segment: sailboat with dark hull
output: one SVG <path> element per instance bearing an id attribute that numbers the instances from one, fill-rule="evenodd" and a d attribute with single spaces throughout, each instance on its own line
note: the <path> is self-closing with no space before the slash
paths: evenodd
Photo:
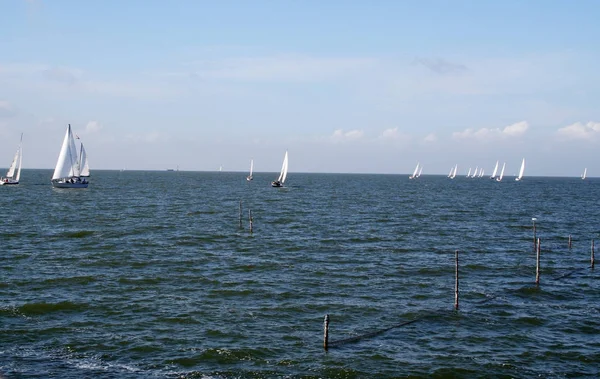
<path id="1" fill-rule="evenodd" d="M 272 187 L 283 187 L 287 176 L 288 168 L 288 153 L 286 150 L 280 174 L 277 180 L 276 180 L 271 183 Z"/>
<path id="2" fill-rule="evenodd" d="M 73 135 L 70 124 L 69 124 L 67 129 L 51 181 L 54 188 L 87 188 L 89 183 L 87 179 L 81 176 L 80 159 L 78 155 Z"/>

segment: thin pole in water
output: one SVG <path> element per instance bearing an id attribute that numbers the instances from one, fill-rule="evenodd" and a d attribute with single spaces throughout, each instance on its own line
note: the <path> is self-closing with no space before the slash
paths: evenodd
<path id="1" fill-rule="evenodd" d="M 591 246 L 591 268 L 594 269 L 595 262 L 595 258 L 594 239 L 592 239 Z"/>
<path id="2" fill-rule="evenodd" d="M 568 248 L 571 249 L 572 245 L 572 237 L 573 236 L 569 235 L 568 244 Z"/>
<path id="3" fill-rule="evenodd" d="M 541 242 L 539 238 L 537 240 L 536 259 L 536 285 L 539 285 L 540 277 L 540 260 L 541 246 Z"/>
<path id="4" fill-rule="evenodd" d="M 323 346 L 326 351 L 328 350 L 328 346 L 329 326 L 330 319 L 328 314 L 326 314 L 324 320 L 324 337 Z"/>
<path id="5" fill-rule="evenodd" d="M 537 218 L 532 218 L 533 228 L 533 249 L 535 252 L 536 248 L 536 222 Z"/>
<path id="6" fill-rule="evenodd" d="M 455 299 L 454 306 L 455 310 L 458 310 L 459 306 L 459 257 L 458 259 L 459 252 L 457 249 L 455 252 Z"/>
<path id="7" fill-rule="evenodd" d="M 239 203 L 239 227 L 241 230 L 242 226 L 242 200 L 240 200 Z"/>
<path id="8" fill-rule="evenodd" d="M 253 231 L 253 219 L 251 210 L 249 210 L 249 230 L 251 234 Z"/>

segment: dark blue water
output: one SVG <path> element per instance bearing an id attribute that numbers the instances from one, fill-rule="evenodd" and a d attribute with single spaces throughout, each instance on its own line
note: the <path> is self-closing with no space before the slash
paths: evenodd
<path id="1" fill-rule="evenodd" d="M 600 179 L 527 178 L 523 181 L 434 177 L 426 176 L 414 181 L 400 175 L 360 175 L 290 174 L 288 188 L 276 189 L 268 186 L 277 174 L 256 174 L 253 182 L 246 182 L 244 173 L 94 171 L 88 190 L 56 190 L 50 186 L 51 170 L 24 170 L 20 186 L 0 187 L 2 218 L 0 230 L 0 375 L 9 378 L 248 378 L 279 377 L 330 378 L 399 377 L 597 377 L 600 370 L 600 268 L 589 269 L 591 240 L 599 236 L 598 218 Z M 542 243 L 540 286 L 535 286 L 532 216 Z M 460 250 L 460 309 L 454 310 L 454 250 Z M 334 345 L 326 353 L 323 348 L 323 315 L 331 315 L 330 340 Z M 248 211 L 253 211 L 253 233 L 249 232 Z M 411 320 L 416 322 L 361 338 Z M 238 218 L 242 200 L 242 228 Z"/>

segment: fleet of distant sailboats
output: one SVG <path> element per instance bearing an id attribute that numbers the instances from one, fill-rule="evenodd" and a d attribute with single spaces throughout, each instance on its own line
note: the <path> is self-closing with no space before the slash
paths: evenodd
<path id="1" fill-rule="evenodd" d="M 51 181 L 53 188 L 87 188 L 89 184 L 90 171 L 87 153 L 81 140 L 79 151 L 76 147 L 75 138 L 80 140 L 79 136 L 74 136 L 70 123 L 67 128 Z M 22 165 L 22 157 L 23 151 L 22 144 L 23 134 L 21 138 L 17 149 L 10 166 L 5 176 L 0 178 L 0 185 L 14 185 L 19 184 Z M 288 172 L 288 152 L 286 151 L 284 157 L 281 170 L 277 179 L 271 182 L 272 187 L 284 187 Z M 502 167 L 498 176 L 500 160 L 496 160 L 492 174 L 489 178 L 499 183 L 503 180 L 506 166 L 506 162 L 502 162 Z M 469 167 L 466 178 L 482 178 L 486 172 L 482 167 L 476 166 L 474 171 Z M 423 171 L 423 166 L 418 162 L 409 179 L 415 179 L 420 177 Z M 525 168 L 525 158 L 523 158 L 515 181 L 523 181 Z M 456 178 L 458 167 L 456 163 L 450 170 L 447 177 L 451 179 Z M 251 158 L 249 175 L 245 178 L 248 182 L 253 180 L 254 160 Z M 587 179 L 587 168 L 584 169 L 581 179 Z M 221 165 L 218 171 L 222 171 Z"/>

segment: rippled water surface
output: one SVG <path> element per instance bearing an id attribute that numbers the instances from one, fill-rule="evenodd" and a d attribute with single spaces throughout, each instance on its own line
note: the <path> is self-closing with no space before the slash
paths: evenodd
<path id="1" fill-rule="evenodd" d="M 399 175 L 290 174 L 288 188 L 278 189 L 268 186 L 275 174 L 256 174 L 253 182 L 246 182 L 244 173 L 94 171 L 88 190 L 52 190 L 49 170 L 24 170 L 21 185 L 0 187 L 2 218 L 0 229 L 0 375 L 9 378 L 257 378 L 268 377 L 337 378 L 392 377 L 597 377 L 600 370 L 600 298 L 598 269 L 590 269 L 591 240 L 600 234 L 598 219 L 600 179 L 528 178 L 520 182 L 428 176 L 413 181 Z M 540 286 L 535 285 L 532 217 L 536 217 L 536 233 L 542 242 Z M 460 250 L 460 309 L 454 311 L 454 250 Z M 323 315 L 330 314 L 330 350 L 323 350 Z M 248 211 L 252 210 L 253 232 L 249 232 Z"/>

